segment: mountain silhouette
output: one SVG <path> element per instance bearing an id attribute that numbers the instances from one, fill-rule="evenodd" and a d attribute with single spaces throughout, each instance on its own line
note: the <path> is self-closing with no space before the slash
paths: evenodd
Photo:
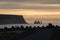
<path id="1" fill-rule="evenodd" d="M 2 15 L 1 13 L 0 18 L 0 24 L 27 24 L 24 19 L 22 15 Z"/>

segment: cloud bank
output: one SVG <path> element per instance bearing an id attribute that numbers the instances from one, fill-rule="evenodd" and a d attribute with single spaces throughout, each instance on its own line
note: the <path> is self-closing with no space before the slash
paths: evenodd
<path id="1" fill-rule="evenodd" d="M 60 0 L 0 0 L 0 9 L 55 9 L 53 10 L 57 9 L 60 9 Z"/>

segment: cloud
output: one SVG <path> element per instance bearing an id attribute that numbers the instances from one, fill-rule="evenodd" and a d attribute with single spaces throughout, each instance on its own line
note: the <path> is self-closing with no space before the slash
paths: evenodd
<path id="1" fill-rule="evenodd" d="M 0 9 L 55 9 L 53 10 L 58 9 L 60 9 L 60 4 L 45 4 L 33 3 L 34 4 L 30 3 L 23 3 L 19 2 L 21 3 L 17 2 L 0 2 Z"/>
<path id="2" fill-rule="evenodd" d="M 60 9 L 60 0 L 0 0 L 0 9 Z M 52 6 L 52 4 L 53 4 L 53 5 Z"/>
<path id="3" fill-rule="evenodd" d="M 35 3 L 42 3 L 53 4 L 60 4 L 60 0 L 0 0 L 1 1 L 12 2 L 29 2 L 32 3 L 30 2 Z"/>

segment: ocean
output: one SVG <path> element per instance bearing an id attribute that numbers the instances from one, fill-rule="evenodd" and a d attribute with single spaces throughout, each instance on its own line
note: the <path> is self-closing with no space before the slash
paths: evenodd
<path id="1" fill-rule="evenodd" d="M 0 25 L 0 28 L 5 28 L 3 27 L 11 28 L 12 26 L 17 27 L 15 26 L 21 27 L 22 25 L 25 29 L 26 26 L 31 27 L 29 26 L 34 27 L 34 26 L 39 27 L 37 26 L 41 27 L 44 26 L 45 27 L 49 24 L 45 23 L 43 24 L 10 24 Z M 55 25 L 56 27 L 56 24 L 52 24 Z"/>

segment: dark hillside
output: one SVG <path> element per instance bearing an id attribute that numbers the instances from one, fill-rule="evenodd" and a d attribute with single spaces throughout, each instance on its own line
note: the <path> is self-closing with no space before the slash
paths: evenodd
<path id="1" fill-rule="evenodd" d="M 18 16 L 19 15 L 0 15 L 0 24 L 26 24 L 26 23 L 22 15 Z"/>

